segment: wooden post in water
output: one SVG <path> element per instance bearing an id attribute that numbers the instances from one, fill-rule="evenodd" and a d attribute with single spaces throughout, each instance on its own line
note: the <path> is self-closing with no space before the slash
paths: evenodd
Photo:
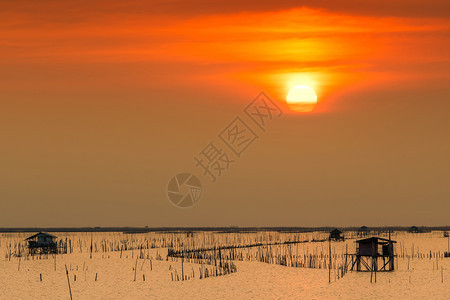
<path id="1" fill-rule="evenodd" d="M 373 281 L 373 277 L 374 263 L 373 257 L 372 256 L 372 261 L 371 276 L 371 284 Z"/>
<path id="2" fill-rule="evenodd" d="M 184 282 L 184 268 L 183 264 L 184 260 L 184 256 L 182 256 L 182 279 Z"/>
<path id="3" fill-rule="evenodd" d="M 378 266 L 377 262 L 378 258 L 376 255 L 374 258 L 374 272 L 375 284 L 376 282 L 376 274 Z"/>
<path id="4" fill-rule="evenodd" d="M 329 269 L 329 283 L 331 283 L 331 262 L 332 264 L 331 255 L 331 238 L 329 238 L 329 267 L 328 265 Z"/>
<path id="5" fill-rule="evenodd" d="M 67 265 L 65 265 L 66 275 L 68 283 L 69 292 L 70 296 L 70 299 L 72 300 L 72 295 L 71 290 L 69 277 L 68 272 Z"/>
<path id="6" fill-rule="evenodd" d="M 136 277 L 137 273 L 136 275 L 137 269 L 137 267 L 138 257 L 136 258 L 135 269 L 134 267 L 135 272 L 134 277 L 134 281 L 136 281 Z"/>
<path id="7" fill-rule="evenodd" d="M 346 250 L 345 259 L 345 263 L 344 267 L 346 273 L 347 270 L 347 266 L 348 252 L 348 246 L 346 243 Z"/>

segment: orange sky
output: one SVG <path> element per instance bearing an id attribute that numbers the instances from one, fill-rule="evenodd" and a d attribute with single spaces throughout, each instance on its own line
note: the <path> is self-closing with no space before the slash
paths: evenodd
<path id="1" fill-rule="evenodd" d="M 354 143 L 352 150 L 358 152 L 355 136 L 365 139 L 344 121 L 350 114 L 360 122 L 370 118 L 379 119 L 377 112 L 388 110 L 387 125 L 397 119 L 416 120 L 411 129 L 418 133 L 424 126 L 421 113 L 432 110 L 441 115 L 448 107 L 450 68 L 450 8 L 447 1 L 369 1 L 363 6 L 357 1 L 326 1 L 318 4 L 313 1 L 229 1 L 222 3 L 195 1 L 74 1 L 67 3 L 56 1 L 17 1 L 0 4 L 0 53 L 1 125 L 4 138 L 2 178 L 8 182 L 3 199 L 18 199 L 26 204 L 28 197 L 16 191 L 26 173 L 32 172 L 26 167 L 48 160 L 36 175 L 43 180 L 30 181 L 30 193 L 37 199 L 67 197 L 66 189 L 84 197 L 97 178 L 105 179 L 104 168 L 120 169 L 121 158 L 136 155 L 159 171 L 149 177 L 166 179 L 177 167 L 178 160 L 188 169 L 193 155 L 261 90 L 267 91 L 282 107 L 286 93 L 292 85 L 307 84 L 317 91 L 319 102 L 312 115 L 321 115 L 323 122 L 288 112 L 288 118 L 279 129 L 286 141 L 299 138 L 298 126 L 305 122 L 318 127 L 312 134 L 323 134 L 333 117 L 343 116 L 338 123 L 346 129 L 342 143 Z M 155 221 L 154 225 L 218 225 L 213 223 L 199 224 L 192 220 L 212 212 L 215 207 L 205 206 L 187 215 L 176 215 L 184 221 Z M 186 148 L 180 157 L 178 146 L 181 141 L 173 141 L 167 136 L 180 136 L 176 131 L 194 117 L 195 138 L 184 140 Z M 285 225 L 280 217 L 266 224 L 243 214 L 233 222 L 244 225 Z M 116 196 L 106 188 L 98 191 L 98 185 L 92 194 L 101 208 L 103 199 Z M 152 210 L 163 209 L 162 215 L 173 213 L 156 191 Z M 381 135 L 380 144 L 387 145 L 396 139 L 377 131 L 370 144 Z M 133 223 L 128 217 L 120 221 L 101 217 L 105 225 Z M 55 170 L 76 178 L 57 184 Z M 176 155 L 163 159 L 168 165 L 147 158 L 144 148 L 153 156 Z M 83 182 L 80 164 L 89 169 L 93 178 Z M 122 160 L 122 164 L 145 176 L 138 161 L 129 166 Z M 118 179 L 116 183 L 128 191 L 135 184 Z M 289 173 L 291 161 L 282 162 L 281 173 Z M 310 145 L 316 154 L 323 151 L 324 144 Z M 87 202 L 81 201 L 75 210 L 81 215 Z M 449 145 L 439 145 L 437 134 L 430 143 L 441 149 Z M 134 223 L 143 224 L 148 221 L 142 216 Z M 143 188 L 138 199 L 149 197 Z M 160 146 L 155 147 L 150 136 L 154 135 Z M 58 192 L 53 195 L 47 187 L 53 185 Z M 393 152 L 386 148 L 382 157 L 388 157 Z M 291 155 L 302 152 L 293 145 Z M 9 219 L 4 225 L 23 223 Z M 10 209 L 17 214 L 19 207 L 12 204 Z M 116 213 L 122 209 L 119 204 L 112 210 Z M 12 169 L 21 174 L 11 178 Z M 223 193 L 222 187 L 216 186 L 217 194 Z M 88 225 L 94 223 L 93 218 L 87 218 Z M 415 150 L 423 144 L 419 138 Z M 440 130 L 449 123 L 439 123 Z M 160 185 L 148 187 L 159 191 Z M 291 130 L 295 136 L 283 135 Z M 274 142 L 268 149 L 277 149 Z M 444 190 L 441 198 L 450 195 Z M 297 224 L 293 217 L 288 224 Z M 327 137 L 339 134 L 327 132 Z M 64 211 L 64 205 L 54 211 Z M 75 218 L 66 224 L 76 224 Z M 429 128 L 434 135 L 439 131 Z M 118 140 L 129 141 L 122 145 Z M 101 162 L 96 170 L 93 165 Z M 138 142 L 148 138 L 147 143 Z"/>
<path id="2" fill-rule="evenodd" d="M 357 15 L 348 14 L 359 7 L 347 1 L 337 12 L 323 7 L 295 7 L 293 3 L 283 2 L 267 11 L 255 5 L 229 4 L 229 13 L 221 13 L 223 8 L 192 2 L 192 13 L 185 12 L 184 5 L 175 5 L 167 1 L 156 1 L 152 5 L 141 2 L 125 5 L 120 2 L 92 3 L 82 1 L 71 5 L 48 1 L 33 4 L 19 1 L 1 12 L 1 63 L 10 75 L 2 82 L 2 89 L 20 89 L 25 86 L 53 89 L 55 84 L 68 88 L 86 84 L 84 77 L 58 81 L 60 68 L 82 68 L 90 74 L 99 70 L 97 64 L 118 66 L 135 63 L 150 64 L 151 72 L 164 72 L 165 66 L 177 64 L 178 72 L 170 72 L 170 77 L 152 78 L 155 85 L 172 85 L 187 81 L 206 86 L 212 82 L 245 82 L 255 84 L 278 97 L 284 97 L 289 82 L 309 80 L 316 84 L 317 91 L 323 99 L 330 92 L 356 86 L 362 82 L 402 80 L 406 78 L 420 81 L 448 77 L 449 23 L 440 10 L 446 1 L 436 2 L 434 10 L 430 8 L 424 17 L 415 16 L 412 8 L 402 10 L 400 16 L 393 6 L 394 15 L 388 9 L 383 16 L 380 11 L 360 10 Z M 132 79 L 115 76 L 122 86 L 148 85 L 146 76 L 134 74 Z M 42 72 L 44 78 L 36 80 L 35 74 L 24 74 L 29 65 Z M 105 76 L 92 74 L 87 85 L 102 84 Z"/>

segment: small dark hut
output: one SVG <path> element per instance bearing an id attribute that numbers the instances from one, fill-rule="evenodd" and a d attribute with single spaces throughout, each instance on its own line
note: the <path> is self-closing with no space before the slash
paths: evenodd
<path id="1" fill-rule="evenodd" d="M 358 231 L 361 232 L 368 232 L 368 227 L 366 226 L 361 226 Z"/>
<path id="2" fill-rule="evenodd" d="M 57 237 L 46 233 L 40 232 L 36 234 L 31 236 L 26 239 L 25 239 L 28 243 L 28 247 L 30 254 L 44 254 L 57 253 L 57 249 L 58 249 L 57 245 L 56 240 Z"/>
<path id="3" fill-rule="evenodd" d="M 358 236 L 367 236 L 369 232 L 369 230 L 367 226 L 361 226 L 358 231 Z"/>
<path id="4" fill-rule="evenodd" d="M 343 232 L 338 229 L 335 229 L 330 232 L 329 240 L 330 238 L 330 240 L 339 241 L 343 241 L 345 237 L 341 236 L 342 233 Z"/>
<path id="5" fill-rule="evenodd" d="M 395 241 L 378 237 L 373 237 L 364 239 L 360 240 L 357 240 L 357 246 L 356 253 L 352 257 L 352 264 L 351 271 L 356 267 L 356 271 L 366 271 L 373 272 L 394 271 L 394 260 L 395 256 L 394 251 L 394 245 Z"/>
<path id="6" fill-rule="evenodd" d="M 410 233 L 419 233 L 422 231 L 416 226 L 411 226 L 408 231 Z"/>

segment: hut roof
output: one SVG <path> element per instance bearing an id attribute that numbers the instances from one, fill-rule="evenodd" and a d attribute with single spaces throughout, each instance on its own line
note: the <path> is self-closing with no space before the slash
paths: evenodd
<path id="1" fill-rule="evenodd" d="M 24 240 L 29 240 L 39 236 L 44 236 L 52 238 L 56 238 L 56 236 L 46 233 L 40 232 L 27 238 Z"/>
<path id="2" fill-rule="evenodd" d="M 339 234 L 343 232 L 341 231 L 340 230 L 336 228 L 336 229 L 333 230 L 329 233 L 339 233 Z"/>
<path id="3" fill-rule="evenodd" d="M 392 243 L 396 243 L 396 241 L 388 239 L 377 237 L 372 237 L 368 238 L 355 241 L 358 243 L 365 243 L 374 242 L 378 244 L 385 244 Z"/>
<path id="4" fill-rule="evenodd" d="M 411 226 L 409 229 L 409 231 L 419 231 L 419 228 L 416 226 Z"/>

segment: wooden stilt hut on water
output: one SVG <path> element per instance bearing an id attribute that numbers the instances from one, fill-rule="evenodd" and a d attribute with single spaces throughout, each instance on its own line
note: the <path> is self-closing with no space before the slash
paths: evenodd
<path id="1" fill-rule="evenodd" d="M 344 237 L 342 235 L 342 231 L 340 231 L 340 230 L 336 228 L 330 232 L 329 240 L 330 238 L 330 240 L 339 241 L 344 241 Z"/>
<path id="2" fill-rule="evenodd" d="M 31 236 L 24 240 L 28 242 L 28 247 L 30 255 L 37 254 L 53 254 L 58 253 L 58 246 L 56 241 L 57 237 L 47 233 L 40 232 L 36 234 Z"/>
<path id="3" fill-rule="evenodd" d="M 356 253 L 352 255 L 352 266 L 350 270 L 374 272 L 379 272 L 392 271 L 395 269 L 394 260 L 395 256 L 394 251 L 394 245 L 395 241 L 378 237 L 365 238 L 357 241 L 357 246 Z"/>

